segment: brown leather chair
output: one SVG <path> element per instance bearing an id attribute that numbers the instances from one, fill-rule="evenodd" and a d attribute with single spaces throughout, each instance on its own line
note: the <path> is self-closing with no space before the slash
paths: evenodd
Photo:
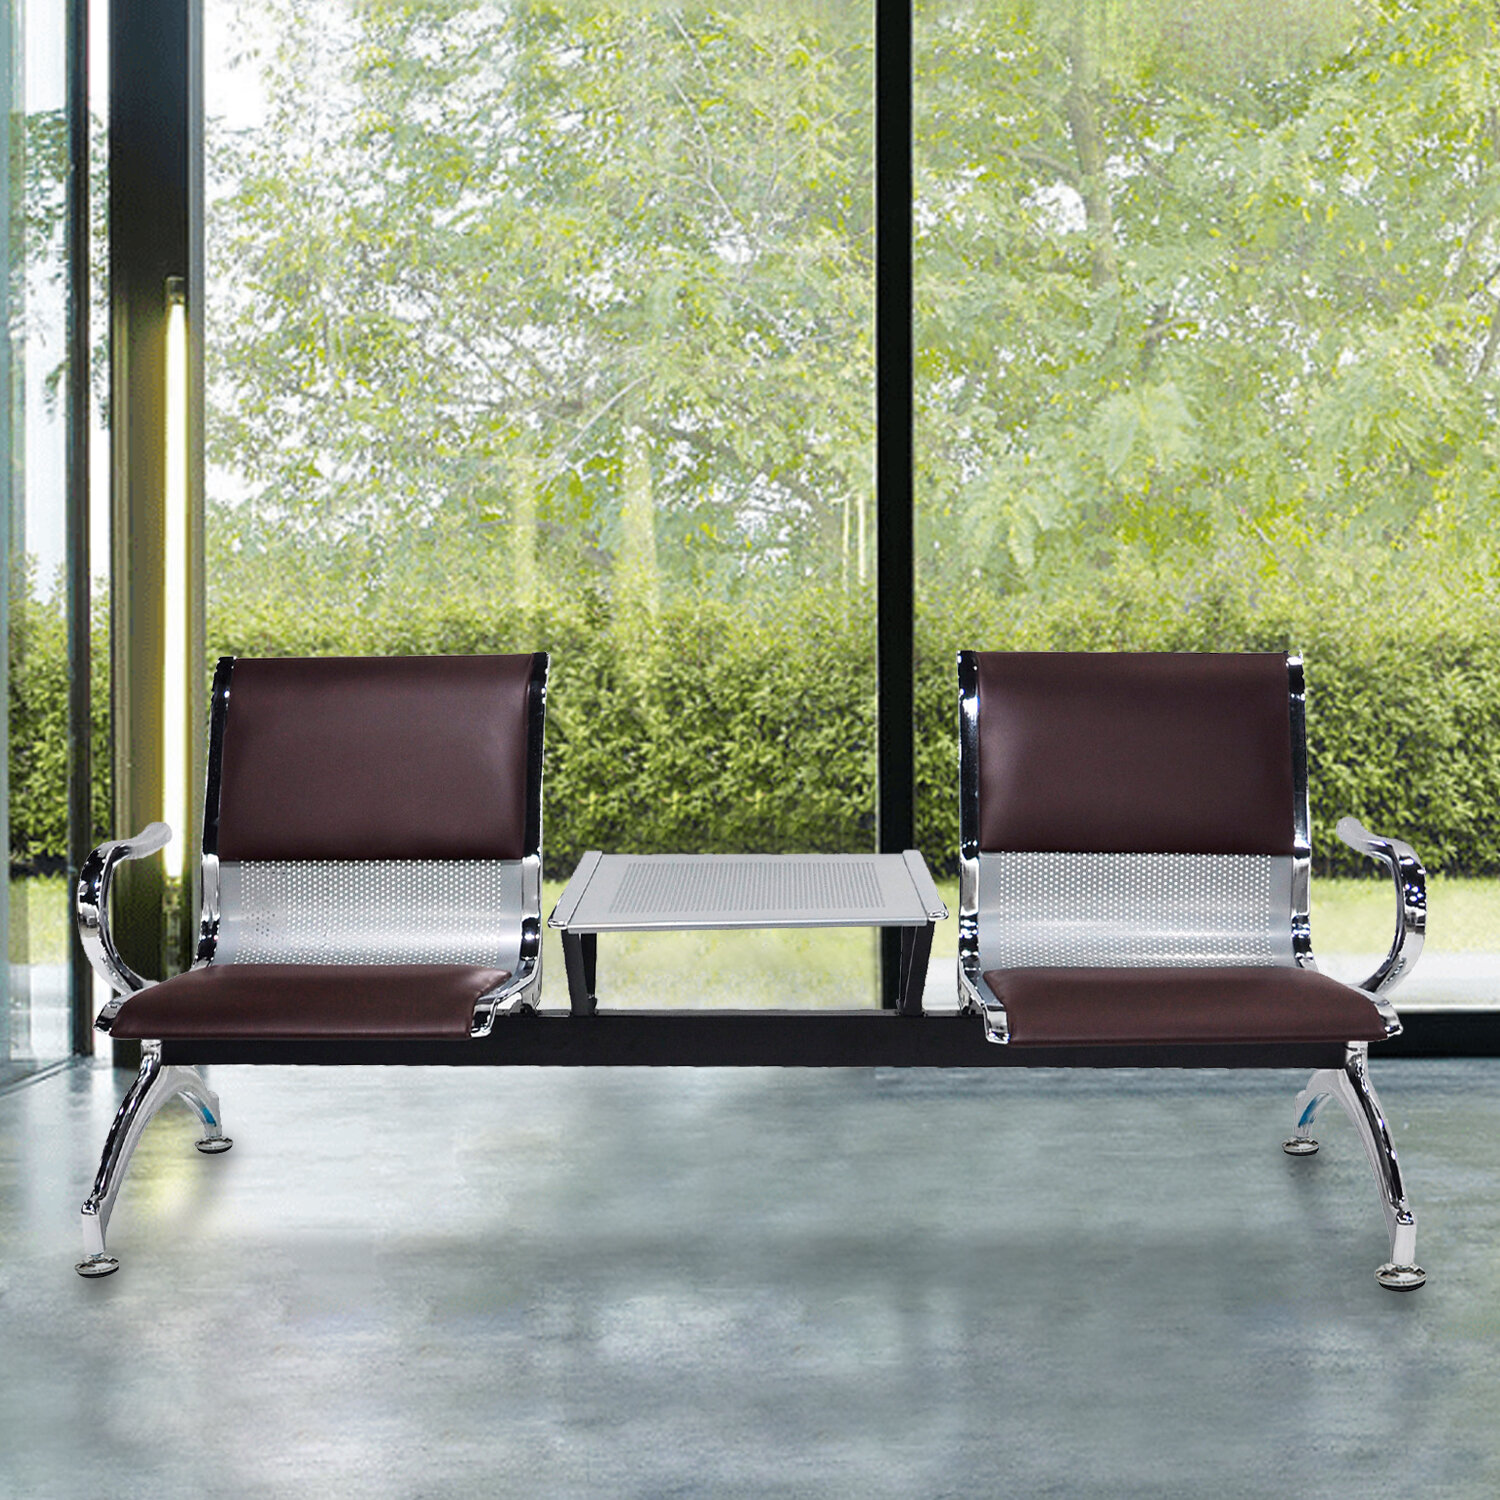
<path id="1" fill-rule="evenodd" d="M 961 1007 L 982 1016 L 989 1041 L 1013 1049 L 1084 1048 L 1101 1065 L 1110 1060 L 1278 1064 L 1278 1050 L 1329 1043 L 1338 1065 L 1319 1068 L 1297 1100 L 1296 1132 L 1283 1148 L 1294 1156 L 1318 1150 L 1309 1132 L 1321 1105 L 1336 1098 L 1358 1130 L 1379 1184 L 1391 1239 L 1391 1258 L 1375 1272 L 1382 1287 L 1409 1291 L 1426 1281 L 1415 1259 L 1415 1217 L 1406 1199 L 1391 1134 L 1368 1075 L 1367 1048 L 1402 1029 L 1386 995 L 1419 955 L 1425 923 L 1425 874 L 1407 844 L 1369 834 L 1349 817 L 1337 825 L 1341 839 L 1390 867 L 1396 887 L 1396 934 L 1387 959 L 1358 987 L 1317 972 L 1309 931 L 1310 852 L 1303 663 L 1283 654 L 963 653 L 959 655 L 961 819 L 959 985 Z"/>
<path id="2" fill-rule="evenodd" d="M 201 1152 L 226 1151 L 217 1098 L 188 1061 L 196 1048 L 234 1041 L 269 1061 L 367 1061 L 371 1044 L 399 1051 L 433 1042 L 478 1046 L 504 1014 L 535 1007 L 541 980 L 541 777 L 548 657 L 532 656 L 219 660 L 213 690 L 202 849 L 202 908 L 196 961 L 188 971 L 159 984 L 139 977 L 121 958 L 109 934 L 110 875 L 119 861 L 149 854 L 171 838 L 164 823 L 95 850 L 81 871 L 77 904 L 81 939 L 93 966 L 115 992 L 95 1024 L 111 1036 L 141 1040 L 143 1064 L 110 1130 L 93 1190 L 82 1207 L 86 1276 L 107 1275 L 119 1265 L 104 1249 L 107 1222 L 132 1152 L 144 1125 L 165 1102 L 181 1094 L 202 1120 Z"/>

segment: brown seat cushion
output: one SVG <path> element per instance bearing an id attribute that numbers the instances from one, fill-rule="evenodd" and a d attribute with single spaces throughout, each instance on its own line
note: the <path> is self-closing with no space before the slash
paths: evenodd
<path id="1" fill-rule="evenodd" d="M 464 965 L 291 965 L 227 964 L 192 970 L 131 996 L 118 1012 L 110 1033 L 119 1038 L 181 1039 L 306 1038 L 459 1038 L 468 1036 L 475 1001 L 510 978 L 508 971 Z"/>
<path id="2" fill-rule="evenodd" d="M 983 978 L 1007 1010 L 1012 1045 L 1370 1041 L 1385 1039 L 1386 1028 L 1369 995 L 1314 971 L 1279 967 L 1241 968 L 1032 968 L 988 971 Z"/>

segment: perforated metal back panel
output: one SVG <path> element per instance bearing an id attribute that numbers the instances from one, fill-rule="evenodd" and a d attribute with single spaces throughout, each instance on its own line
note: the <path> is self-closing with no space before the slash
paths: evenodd
<path id="1" fill-rule="evenodd" d="M 979 855 L 979 944 L 981 968 L 1062 967 L 1292 966 L 1291 913 L 1292 859 L 1272 856 L 986 853 Z"/>
<path id="2" fill-rule="evenodd" d="M 220 869 L 220 925 L 215 961 L 223 963 L 387 964 L 462 963 L 497 967 L 517 972 L 523 895 L 520 861 L 249 861 L 224 863 Z"/>

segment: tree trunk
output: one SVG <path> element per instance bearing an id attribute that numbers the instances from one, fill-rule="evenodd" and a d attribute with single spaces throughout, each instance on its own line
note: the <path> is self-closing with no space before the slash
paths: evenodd
<path id="1" fill-rule="evenodd" d="M 514 456 L 511 467 L 511 512 L 512 526 L 511 555 L 508 561 L 517 608 L 524 613 L 534 610 L 540 602 L 539 595 L 540 579 L 537 564 L 537 466 L 535 454 L 530 442 L 524 440 Z"/>
<path id="2" fill-rule="evenodd" d="M 1084 204 L 1091 259 L 1091 282 L 1095 287 L 1118 286 L 1118 271 L 1112 210 L 1106 171 L 1106 154 L 1095 108 L 1099 85 L 1097 57 L 1088 27 L 1088 5 L 1078 0 L 1068 38 L 1069 84 L 1062 101 L 1080 172 L 1080 189 Z"/>
<path id="3" fill-rule="evenodd" d="M 857 492 L 856 498 L 857 510 L 857 581 L 861 588 L 865 585 L 867 574 L 867 503 L 865 490 L 862 486 Z"/>
<path id="4" fill-rule="evenodd" d="M 657 558 L 650 446 L 645 433 L 640 428 L 627 428 L 624 441 L 622 532 L 614 579 L 616 625 L 629 637 L 643 626 L 653 625 L 659 612 L 660 584 Z"/>

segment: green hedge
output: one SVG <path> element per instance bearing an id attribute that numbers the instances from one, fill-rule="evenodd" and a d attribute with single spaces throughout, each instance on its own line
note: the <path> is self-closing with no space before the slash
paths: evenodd
<path id="1" fill-rule="evenodd" d="M 238 611 L 238 627 L 210 621 L 213 649 L 245 654 L 481 652 L 545 648 L 555 653 L 547 735 L 546 842 L 549 871 L 564 871 L 583 849 L 855 850 L 872 845 L 875 771 L 874 613 L 871 601 L 811 591 L 753 611 L 714 599 L 682 598 L 628 629 L 611 620 L 604 598 L 585 594 L 569 606 L 517 614 L 434 592 L 389 606 L 315 613 L 271 605 Z M 919 613 L 917 696 L 918 841 L 937 869 L 952 872 L 957 839 L 954 651 L 959 647 L 1051 649 L 1302 649 L 1307 659 L 1315 856 L 1320 869 L 1351 873 L 1370 868 L 1333 839 L 1333 823 L 1345 813 L 1410 840 L 1435 872 L 1500 873 L 1500 617 L 1468 598 L 1463 613 L 1446 613 L 1440 598 L 1404 614 L 1340 601 L 1263 608 L 1246 589 L 1229 587 L 1182 604 L 1149 588 L 1006 610 L 975 604 L 928 606 Z M 30 863 L 62 855 L 66 674 L 61 668 L 62 631 L 48 604 L 27 608 L 22 671 L 12 670 L 12 855 Z"/>
<path id="2" fill-rule="evenodd" d="M 407 654 L 547 649 L 554 654 L 548 705 L 544 832 L 548 869 L 561 872 L 585 849 L 774 851 L 868 849 L 874 839 L 874 617 L 870 604 L 812 594 L 759 617 L 714 599 L 687 598 L 627 630 L 613 623 L 602 598 L 587 595 L 572 609 L 486 616 L 433 597 L 388 616 L 365 611 L 341 641 L 310 629 L 287 638 L 264 628 L 220 633 L 214 648 L 242 655 L 329 649 Z"/>
<path id="3" fill-rule="evenodd" d="M 36 598 L 26 570 L 18 570 L 10 602 L 9 635 L 9 733 L 10 866 L 14 872 L 60 868 L 66 861 L 68 752 L 68 673 L 65 618 L 60 586 L 48 598 Z M 94 828 L 101 838 L 108 831 L 110 803 L 108 633 L 102 608 L 94 620 L 93 706 Z"/>
<path id="4" fill-rule="evenodd" d="M 918 671 L 919 842 L 929 852 L 957 847 L 954 651 L 975 642 L 991 648 L 1078 650 L 1292 650 L 1304 655 L 1308 693 L 1308 746 L 1315 869 L 1323 873 L 1361 874 L 1376 868 L 1337 840 L 1333 825 L 1350 813 L 1375 830 L 1409 840 L 1433 872 L 1474 875 L 1500 873 L 1500 595 L 1466 592 L 1456 600 L 1436 592 L 1403 607 L 1342 595 L 1263 602 L 1254 588 L 1235 580 L 1208 587 L 1185 604 L 1162 587 L 1126 583 L 1113 593 L 1060 599 L 1001 618 L 979 607 L 934 613 L 919 621 L 919 640 L 941 648 L 924 655 Z"/>

